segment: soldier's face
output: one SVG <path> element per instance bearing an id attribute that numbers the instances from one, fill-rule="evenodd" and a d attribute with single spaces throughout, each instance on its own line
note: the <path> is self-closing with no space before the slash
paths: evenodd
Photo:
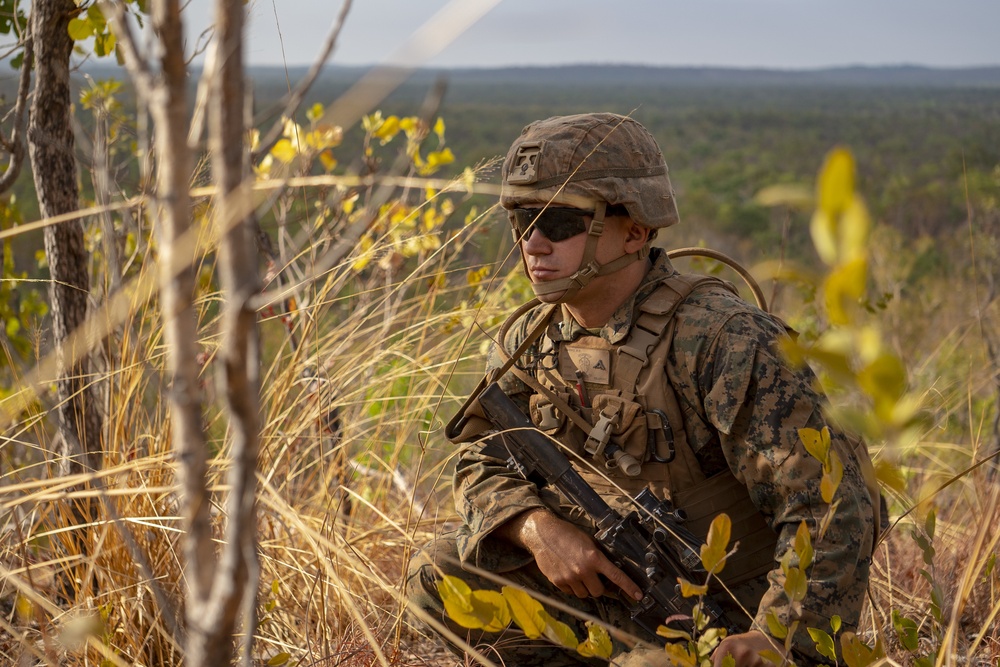
<path id="1" fill-rule="evenodd" d="M 580 232 L 562 240 L 554 241 L 549 238 L 539 228 L 529 228 L 521 238 L 521 248 L 528 270 L 529 278 L 535 283 L 549 281 L 568 277 L 579 271 L 588 235 L 584 233 L 592 218 L 581 210 L 581 217 L 585 224 Z M 598 240 L 596 259 L 598 263 L 604 264 L 621 256 L 624 248 L 625 221 L 617 218 L 608 218 L 603 233 Z"/>

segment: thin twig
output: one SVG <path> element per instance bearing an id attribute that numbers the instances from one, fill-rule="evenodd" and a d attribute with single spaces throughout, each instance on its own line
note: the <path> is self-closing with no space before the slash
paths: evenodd
<path id="1" fill-rule="evenodd" d="M 353 0 L 344 0 L 341 10 L 330 32 L 318 57 L 304 79 L 302 79 L 290 95 L 279 118 L 284 117 L 293 118 L 305 96 L 314 83 L 333 51 L 344 25 Z M 255 162 L 263 155 L 267 153 L 278 139 L 282 130 L 282 124 L 280 121 L 273 124 L 268 134 L 260 143 L 256 151 L 252 154 L 251 161 Z"/>

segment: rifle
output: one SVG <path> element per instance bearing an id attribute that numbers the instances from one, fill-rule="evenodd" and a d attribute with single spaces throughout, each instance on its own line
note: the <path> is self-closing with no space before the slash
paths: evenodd
<path id="1" fill-rule="evenodd" d="M 526 416 L 494 381 L 480 394 L 478 400 L 486 416 L 498 431 L 495 437 L 509 455 L 508 465 L 524 477 L 536 482 L 540 487 L 551 484 L 592 517 L 597 529 L 594 539 L 610 560 L 642 589 L 643 597 L 641 601 L 628 600 L 632 620 L 660 642 L 666 641 L 655 632 L 659 626 L 678 622 L 680 628 L 691 633 L 693 601 L 681 596 L 678 576 L 694 582 L 699 575 L 703 579 L 706 574 L 698 552 L 699 540 L 681 524 L 686 518 L 683 511 L 658 498 L 645 488 L 632 499 L 642 511 L 631 511 L 624 517 L 606 503 L 572 466 L 569 460 Z M 724 626 L 731 635 L 740 632 L 714 600 L 706 595 L 702 600 L 702 611 L 714 624 Z"/>

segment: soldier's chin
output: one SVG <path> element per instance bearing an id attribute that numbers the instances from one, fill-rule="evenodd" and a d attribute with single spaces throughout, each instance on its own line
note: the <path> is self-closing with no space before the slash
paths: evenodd
<path id="1" fill-rule="evenodd" d="M 550 304 L 559 302 L 561 298 L 565 295 L 567 290 L 560 291 L 546 294 L 538 294 L 536 291 L 536 298 L 542 303 Z"/>

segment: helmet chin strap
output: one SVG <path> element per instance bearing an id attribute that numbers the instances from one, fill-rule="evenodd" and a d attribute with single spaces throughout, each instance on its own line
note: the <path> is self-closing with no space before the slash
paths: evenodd
<path id="1" fill-rule="evenodd" d="M 618 271 L 632 263 L 646 258 L 649 253 L 649 244 L 645 244 L 639 251 L 624 255 L 603 265 L 598 263 L 595 259 L 598 241 L 604 230 L 607 203 L 602 201 L 596 204 L 594 215 L 588 230 L 588 236 L 579 268 L 574 274 L 568 277 L 540 283 L 530 283 L 536 296 L 545 303 L 563 303 L 570 299 L 596 277 L 610 274 Z M 561 296 L 554 299 L 544 297 L 561 292 Z"/>

